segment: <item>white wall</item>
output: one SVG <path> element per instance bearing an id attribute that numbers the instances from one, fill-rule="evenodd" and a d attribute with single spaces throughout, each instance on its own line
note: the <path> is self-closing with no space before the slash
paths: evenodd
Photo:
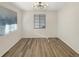
<path id="1" fill-rule="evenodd" d="M 67 3 L 64 7 L 64 8 L 59 11 L 58 16 L 58 37 L 61 39 L 73 49 L 77 52 L 79 53 L 79 3 Z"/>
<path id="2" fill-rule="evenodd" d="M 48 12 L 47 11 L 45 12 L 36 12 L 32 11 L 34 12 L 30 11 L 32 12 L 24 12 L 23 15 L 23 23 L 22 21 L 23 25 L 23 37 L 27 38 L 31 38 L 35 37 L 33 38 L 40 37 L 56 37 L 57 33 L 56 35 L 57 31 L 57 15 L 56 11 L 50 12 L 52 11 Z M 34 14 L 46 14 L 46 29 L 34 29 L 34 16 L 33 18 Z"/>
<path id="3" fill-rule="evenodd" d="M 18 28 L 17 30 L 13 32 L 8 34 L 9 35 L 1 36 L 0 37 L 0 56 L 1 56 L 6 52 L 17 42 L 21 39 L 21 30 L 22 32 L 21 28 L 22 24 L 21 26 L 21 16 L 22 18 L 21 14 L 22 16 L 21 10 L 20 10 L 12 5 L 11 5 L 7 3 L 0 3 L 0 6 L 2 6 L 11 10 L 15 11 L 17 14 L 17 22 L 18 26 L 17 24 Z"/>

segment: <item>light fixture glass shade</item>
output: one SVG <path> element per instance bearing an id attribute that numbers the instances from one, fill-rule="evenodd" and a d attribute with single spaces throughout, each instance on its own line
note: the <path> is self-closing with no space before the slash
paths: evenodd
<path id="1" fill-rule="evenodd" d="M 44 2 L 35 2 L 32 7 L 33 7 L 33 9 L 41 10 L 46 9 L 47 9 L 48 6 L 49 5 Z"/>

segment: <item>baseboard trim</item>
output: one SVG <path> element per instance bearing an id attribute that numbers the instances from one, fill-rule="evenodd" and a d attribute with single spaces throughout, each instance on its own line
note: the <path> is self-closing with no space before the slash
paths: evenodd
<path id="1" fill-rule="evenodd" d="M 33 38 L 21 38 L 24 39 L 57 39 L 57 37 L 35 37 Z"/>
<path id="2" fill-rule="evenodd" d="M 74 50 L 76 49 L 74 49 L 67 44 L 66 42 L 61 39 L 62 38 L 57 37 L 57 39 L 62 41 L 64 44 L 68 45 L 71 49 L 79 55 L 79 53 L 76 51 Z"/>
<path id="3" fill-rule="evenodd" d="M 13 45 L 8 51 L 4 53 L 1 57 L 5 57 L 3 56 L 6 55 L 9 51 L 9 50 L 15 46 L 21 39 L 20 40 L 16 42 L 17 43 Z"/>

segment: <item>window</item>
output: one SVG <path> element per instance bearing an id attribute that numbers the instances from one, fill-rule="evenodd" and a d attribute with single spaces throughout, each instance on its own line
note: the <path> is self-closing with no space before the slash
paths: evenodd
<path id="1" fill-rule="evenodd" d="M 34 17 L 34 28 L 37 29 L 45 29 L 46 25 L 46 15 L 42 14 L 35 14 Z"/>
<path id="2" fill-rule="evenodd" d="M 17 13 L 13 11 L 6 8 L 0 6 L 0 36 L 3 36 L 7 34 L 16 30 L 17 28 Z"/>
<path id="3" fill-rule="evenodd" d="M 11 32 L 16 30 L 17 29 L 16 25 L 17 27 L 16 21 L 13 21 L 11 18 L 10 20 L 6 18 L 5 19 L 1 19 L 0 17 L 0 36 L 3 36 Z M 15 20 L 15 19 L 14 18 L 14 20 Z"/>

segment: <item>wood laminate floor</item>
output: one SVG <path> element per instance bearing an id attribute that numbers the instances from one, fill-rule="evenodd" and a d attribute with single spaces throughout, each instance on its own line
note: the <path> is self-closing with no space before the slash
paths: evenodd
<path id="1" fill-rule="evenodd" d="M 3 57 L 75 57 L 79 56 L 79 54 L 78 54 L 74 51 L 68 46 L 63 42 L 62 41 L 58 39 L 54 39 L 50 38 L 49 39 L 41 38 L 29 38 L 25 39 L 21 39 L 17 44 L 16 42 L 16 45 L 11 48 L 8 52 L 3 55 Z"/>

